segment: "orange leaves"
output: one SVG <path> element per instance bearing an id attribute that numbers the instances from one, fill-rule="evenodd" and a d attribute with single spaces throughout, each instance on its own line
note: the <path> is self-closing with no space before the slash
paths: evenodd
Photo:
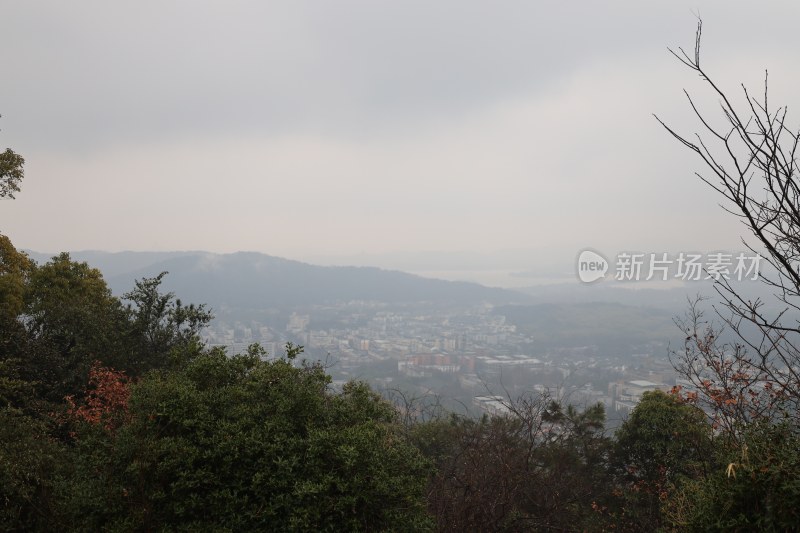
<path id="1" fill-rule="evenodd" d="M 112 430 L 119 425 L 119 414 L 127 412 L 127 406 L 130 394 L 129 379 L 123 372 L 106 367 L 102 367 L 99 361 L 94 361 L 89 374 L 89 385 L 86 391 L 83 405 L 77 406 L 72 395 L 65 398 L 68 405 L 67 415 L 70 419 L 84 421 L 94 425 L 102 423 L 105 429 Z"/>
<path id="2" fill-rule="evenodd" d="M 688 391 L 684 394 L 683 390 L 683 386 L 679 385 L 674 385 L 671 389 L 669 393 L 677 399 L 683 403 L 696 404 L 698 400 L 698 393 L 694 392 Z"/>

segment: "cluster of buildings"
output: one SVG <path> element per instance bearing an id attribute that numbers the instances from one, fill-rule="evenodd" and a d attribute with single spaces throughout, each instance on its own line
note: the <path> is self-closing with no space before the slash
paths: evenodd
<path id="1" fill-rule="evenodd" d="M 232 353 L 240 353 L 251 343 L 258 342 L 265 346 L 270 353 L 279 353 L 281 345 L 289 341 L 305 346 L 307 353 L 323 353 L 337 359 L 342 365 L 363 364 L 365 360 L 399 360 L 416 355 L 474 355 L 506 354 L 533 347 L 533 338 L 518 332 L 516 326 L 507 324 L 504 316 L 493 314 L 491 306 L 480 306 L 462 309 L 454 308 L 411 308 L 387 310 L 383 306 L 361 302 L 352 302 L 341 306 L 313 307 L 304 312 L 294 312 L 281 324 L 265 324 L 255 321 L 236 321 L 219 318 L 205 332 L 206 341 L 212 345 L 224 346 Z M 275 352 L 270 347 L 279 348 Z"/>
<path id="2" fill-rule="evenodd" d="M 536 341 L 487 305 L 458 308 L 389 306 L 364 302 L 352 302 L 338 306 L 314 307 L 281 318 L 271 317 L 263 322 L 218 318 L 204 334 L 209 345 L 223 346 L 231 353 L 239 353 L 257 341 L 273 356 L 280 356 L 287 341 L 303 345 L 307 358 L 325 361 L 335 380 L 366 379 L 378 384 L 429 391 L 445 390 L 478 411 L 495 415 L 504 413 L 503 401 L 495 392 L 502 389 L 504 395 L 539 392 L 579 405 L 604 403 L 608 413 L 625 416 L 648 390 L 669 390 L 675 383 L 675 374 L 664 355 L 635 354 L 600 355 L 590 346 L 564 347 L 539 353 Z"/>

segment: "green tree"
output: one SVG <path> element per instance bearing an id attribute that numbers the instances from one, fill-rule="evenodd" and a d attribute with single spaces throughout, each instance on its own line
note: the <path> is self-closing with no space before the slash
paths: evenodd
<path id="1" fill-rule="evenodd" d="M 28 333 L 28 343 L 25 368 L 28 380 L 37 382 L 40 396 L 47 401 L 59 403 L 68 395 L 81 394 L 92 362 L 96 360 L 113 364 L 118 362 L 119 356 L 124 350 L 125 313 L 122 305 L 111 293 L 99 271 L 85 263 L 73 262 L 68 253 L 62 253 L 31 272 L 27 290 L 24 322 Z"/>
<path id="2" fill-rule="evenodd" d="M 0 240 L 0 297 L 0 325 L 5 333 L 0 348 L 0 360 L 17 360 L 17 376 L 35 385 L 37 397 L 51 404 L 59 404 L 68 395 L 81 396 L 91 365 L 95 361 L 125 372 L 135 378 L 152 369 L 182 364 L 172 359 L 178 354 L 182 357 L 200 353 L 202 346 L 199 333 L 212 317 L 204 306 L 185 305 L 171 293 L 162 294 L 159 289 L 163 275 L 137 281 L 134 290 L 126 294 L 127 306 L 111 293 L 100 271 L 83 262 L 72 261 L 68 253 L 62 253 L 38 268 L 22 254 L 18 254 L 6 237 Z"/>
<path id="3" fill-rule="evenodd" d="M 73 461 L 75 470 L 63 491 L 66 529 L 148 530 L 167 527 L 177 530 L 274 531 L 418 531 L 429 527 L 423 496 L 429 465 L 404 437 L 394 409 L 362 383 L 348 384 L 340 395 L 328 391 L 329 378 L 319 366 L 297 366 L 289 360 L 262 361 L 256 347 L 248 355 L 229 357 L 217 349 L 190 358 L 183 368 L 151 372 L 131 388 L 124 424 L 112 425 L 79 420 Z"/>
<path id="4" fill-rule="evenodd" d="M 3 320 L 11 318 L 15 319 L 22 312 L 25 302 L 25 289 L 35 265 L 24 253 L 17 251 L 7 236 L 0 234 L 0 316 Z"/>
<path id="5" fill-rule="evenodd" d="M 0 531 L 48 531 L 55 525 L 52 521 L 56 504 L 54 490 L 54 472 L 59 470 L 65 459 L 62 447 L 51 438 L 49 426 L 42 420 L 25 415 L 17 409 L 2 405 L 0 409 Z"/>
<path id="6" fill-rule="evenodd" d="M 0 198 L 15 198 L 14 194 L 20 191 L 19 184 L 24 176 L 24 158 L 10 149 L 6 149 L 4 152 L 0 152 Z"/>
<path id="7" fill-rule="evenodd" d="M 28 338 L 24 327 L 18 318 L 25 308 L 25 298 L 28 282 L 35 265 L 25 254 L 17 251 L 6 235 L 0 235 L 0 406 L 20 406 L 30 400 L 31 384 L 22 378 L 24 362 Z"/>
<path id="8" fill-rule="evenodd" d="M 0 152 L 0 198 L 15 198 L 14 194 L 20 191 L 19 185 L 24 177 L 24 158 L 10 149 L 8 147 L 4 152 Z"/>
<path id="9" fill-rule="evenodd" d="M 701 479 L 712 469 L 714 452 L 711 427 L 702 411 L 696 407 L 685 403 L 677 396 L 658 391 L 644 393 L 640 402 L 616 433 L 615 463 L 619 469 L 625 503 L 619 518 L 632 528 L 644 531 L 654 531 L 664 523 L 661 506 L 674 490 L 687 480 Z"/>
<path id="10" fill-rule="evenodd" d="M 746 429 L 741 442 L 730 441 L 725 447 L 724 461 L 710 476 L 687 488 L 685 500 L 689 503 L 677 526 L 683 530 L 702 531 L 800 531 L 800 482 L 796 473 L 800 470 L 800 437 L 790 425 L 759 421 Z"/>
<path id="11" fill-rule="evenodd" d="M 129 302 L 127 309 L 129 324 L 128 334 L 133 350 L 127 356 L 126 360 L 115 366 L 137 375 L 154 368 L 162 368 L 171 364 L 180 365 L 183 361 L 174 360 L 175 357 L 188 357 L 198 354 L 202 348 L 200 333 L 214 317 L 204 304 L 186 306 L 171 292 L 164 293 L 159 290 L 166 272 L 162 272 L 158 276 L 135 281 L 135 288 L 122 297 Z"/>

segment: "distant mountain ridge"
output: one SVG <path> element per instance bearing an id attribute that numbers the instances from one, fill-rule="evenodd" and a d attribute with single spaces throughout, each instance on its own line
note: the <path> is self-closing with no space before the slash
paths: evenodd
<path id="1" fill-rule="evenodd" d="M 135 279 L 155 276 L 164 271 L 170 272 L 163 282 L 164 288 L 174 292 L 186 302 L 206 303 L 216 308 L 225 307 L 245 309 L 281 308 L 359 300 L 392 303 L 430 302 L 448 304 L 476 304 L 485 302 L 494 304 L 530 302 L 529 296 L 510 290 L 486 287 L 475 283 L 438 280 L 401 272 L 370 267 L 336 266 L 319 266 L 255 252 L 240 252 L 228 254 L 217 254 L 206 252 L 121 252 L 117 253 L 91 251 L 71 253 L 74 260 L 85 261 L 103 272 L 111 289 L 118 295 L 131 289 Z M 51 255 L 29 252 L 31 257 L 41 263 L 48 260 Z"/>

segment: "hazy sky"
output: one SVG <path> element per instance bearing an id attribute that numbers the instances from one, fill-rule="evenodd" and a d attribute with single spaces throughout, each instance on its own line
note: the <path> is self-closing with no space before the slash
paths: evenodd
<path id="1" fill-rule="evenodd" d="M 797 103 L 800 2 L 642 1 L 541 2 L 397 1 L 176 2 L 164 1 L 113 2 L 4 0 L 0 6 L 0 48 L 3 52 L 0 92 L 0 148 L 11 147 L 27 158 L 26 177 L 17 200 L 0 202 L 0 228 L 19 247 L 45 251 L 92 249 L 119 250 L 199 249 L 222 252 L 252 250 L 296 258 L 437 250 L 504 254 L 509 250 L 575 250 L 588 246 L 603 250 L 711 250 L 736 246 L 742 229 L 716 206 L 718 199 L 691 175 L 700 165 L 662 131 L 650 114 L 656 112 L 689 134 L 695 130 L 680 89 L 706 95 L 699 80 L 669 56 L 666 46 L 693 46 L 696 12 L 703 16 L 705 68 L 735 92 L 739 81 L 758 89 L 768 67 L 774 102 Z"/>

